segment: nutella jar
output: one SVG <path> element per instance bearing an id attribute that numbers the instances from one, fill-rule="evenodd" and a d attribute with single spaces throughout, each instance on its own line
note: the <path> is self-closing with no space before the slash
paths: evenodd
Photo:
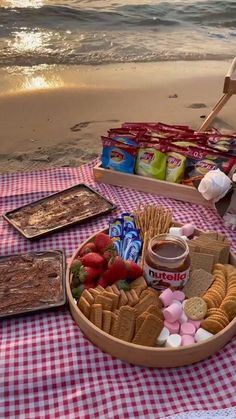
<path id="1" fill-rule="evenodd" d="M 174 290 L 181 289 L 186 283 L 189 277 L 190 261 L 188 244 L 184 239 L 168 234 L 161 234 L 154 237 L 149 243 L 144 262 L 144 275 L 147 282 L 150 286 L 158 290 L 163 290 L 166 288 L 170 287 Z"/>

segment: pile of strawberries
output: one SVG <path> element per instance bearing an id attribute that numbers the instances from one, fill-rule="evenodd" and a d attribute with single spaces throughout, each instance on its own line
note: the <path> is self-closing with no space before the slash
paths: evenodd
<path id="1" fill-rule="evenodd" d="M 82 247 L 77 258 L 72 262 L 71 271 L 73 275 L 72 282 L 72 293 L 75 298 L 79 298 L 84 289 L 93 288 L 100 285 L 104 288 L 120 280 L 127 280 L 131 282 L 141 276 L 143 272 L 140 266 L 132 261 L 125 261 L 119 256 L 118 256 L 112 240 L 109 236 L 103 233 L 98 233 L 95 237 L 94 241 L 89 242 Z"/>

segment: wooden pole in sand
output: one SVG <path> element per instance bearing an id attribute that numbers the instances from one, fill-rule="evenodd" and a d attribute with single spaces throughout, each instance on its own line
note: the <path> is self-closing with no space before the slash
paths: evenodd
<path id="1" fill-rule="evenodd" d="M 223 92 L 224 93 L 223 95 L 214 107 L 211 112 L 203 123 L 200 127 L 198 131 L 201 132 L 205 131 L 219 112 L 225 105 L 234 93 L 235 95 L 236 93 L 236 57 L 235 57 L 225 77 Z"/>

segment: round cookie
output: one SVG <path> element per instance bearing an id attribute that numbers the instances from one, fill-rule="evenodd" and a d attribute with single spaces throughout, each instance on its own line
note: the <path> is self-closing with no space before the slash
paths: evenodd
<path id="1" fill-rule="evenodd" d="M 207 312 L 207 304 L 202 297 L 192 297 L 186 301 L 184 308 L 184 311 L 188 318 L 192 319 L 193 320 L 200 320 L 204 318 Z"/>

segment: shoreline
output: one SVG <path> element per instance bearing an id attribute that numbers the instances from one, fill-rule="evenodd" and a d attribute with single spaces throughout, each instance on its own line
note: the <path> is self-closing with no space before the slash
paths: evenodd
<path id="1" fill-rule="evenodd" d="M 6 89 L 2 88 L 0 100 L 1 147 L 0 154 L 0 172 L 24 170 L 34 170 L 40 168 L 58 166 L 76 166 L 88 162 L 101 153 L 100 136 L 105 134 L 108 128 L 120 126 L 123 121 L 159 121 L 169 123 L 187 124 L 197 129 L 204 120 L 201 116 L 208 115 L 211 109 L 222 94 L 224 78 L 231 62 L 191 62 L 166 62 L 138 64 L 106 65 L 97 68 L 86 66 L 64 68 L 58 67 L 24 69 L 24 75 L 18 73 L 2 74 L 3 70 L 0 70 L 0 77 Z M 235 110 L 236 103 L 234 96 L 220 113 L 214 124 L 218 129 L 236 131 Z"/>

